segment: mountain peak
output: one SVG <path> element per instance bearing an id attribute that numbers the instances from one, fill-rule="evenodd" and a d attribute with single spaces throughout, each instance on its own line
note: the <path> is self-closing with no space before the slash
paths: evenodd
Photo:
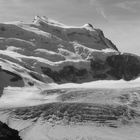
<path id="1" fill-rule="evenodd" d="M 82 26 L 85 28 L 90 29 L 92 29 L 93 31 L 94 28 L 92 24 L 88 23 Z"/>
<path id="2" fill-rule="evenodd" d="M 34 21 L 33 19 L 33 23 L 37 24 L 41 22 L 46 22 L 44 23 L 52 25 L 57 26 L 67 26 L 57 21 L 52 19 L 45 16 L 35 16 Z"/>

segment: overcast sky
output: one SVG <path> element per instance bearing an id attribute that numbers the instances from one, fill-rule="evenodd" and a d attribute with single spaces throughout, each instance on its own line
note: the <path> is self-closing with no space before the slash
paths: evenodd
<path id="1" fill-rule="evenodd" d="M 0 0 L 0 22 L 9 21 L 19 20 L 28 22 L 33 20 L 31 19 L 33 19 L 35 15 L 45 16 L 59 21 L 68 25 L 80 25 L 80 26 L 86 23 L 91 23 L 94 27 L 103 29 L 105 35 L 113 41 L 121 51 L 127 52 L 131 52 L 136 53 L 140 55 L 140 4 L 140 0 Z"/>

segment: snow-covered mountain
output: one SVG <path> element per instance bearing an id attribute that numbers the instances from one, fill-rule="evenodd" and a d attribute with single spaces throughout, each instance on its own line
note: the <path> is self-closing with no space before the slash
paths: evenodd
<path id="1" fill-rule="evenodd" d="M 122 54 L 112 42 L 104 36 L 103 32 L 99 29 L 94 28 L 90 23 L 86 24 L 80 27 L 68 26 L 48 18 L 36 16 L 32 23 L 28 24 L 21 22 L 0 23 L 0 97 L 0 120 L 12 128 L 18 130 L 20 135 L 23 140 L 63 140 L 61 139 L 73 140 L 139 140 L 140 136 L 139 132 L 140 114 L 139 110 L 140 104 L 140 90 L 139 86 L 140 64 L 140 57 L 133 54 L 126 53 Z M 130 131 L 134 134 L 129 135 Z"/>
<path id="2" fill-rule="evenodd" d="M 140 57 L 128 54 L 121 54 L 113 43 L 104 36 L 103 32 L 99 29 L 95 29 L 91 24 L 87 24 L 83 26 L 79 27 L 72 27 L 64 25 L 53 20 L 48 19 L 44 17 L 35 17 L 34 21 L 30 24 L 26 24 L 22 22 L 2 23 L 0 25 L 0 58 L 1 72 L 0 77 L 4 80 L 0 87 L 2 91 L 4 87 L 11 86 L 21 86 L 48 83 L 66 83 L 70 82 L 79 83 L 87 82 L 96 80 L 115 79 L 121 79 L 130 80 L 135 78 L 139 76 L 140 70 Z M 136 69 L 135 75 L 132 73 Z"/>
<path id="3" fill-rule="evenodd" d="M 117 54 L 118 50 L 112 42 L 105 38 L 102 31 L 98 29 L 93 28 L 89 23 L 81 27 L 70 27 L 49 19 L 45 19 L 44 17 L 35 17 L 34 23 L 29 24 L 25 24 L 21 22 L 7 23 L 1 23 L 0 26 L 0 56 L 1 70 L 4 70 L 1 75 L 3 76 L 3 74 L 11 76 L 18 76 L 17 80 L 18 80 L 17 84 L 23 86 L 23 83 L 28 84 L 33 84 L 37 82 L 49 83 L 52 82 L 60 83 L 71 82 L 81 83 L 87 81 L 91 81 L 95 79 L 92 75 L 90 63 L 90 59 L 105 59 L 108 55 Z M 8 83 L 8 84 L 13 85 L 17 81 L 12 79 L 12 82 Z M 71 73 L 72 76 L 67 77 L 68 73 Z M 2 87 L 7 85 L 7 80 Z M 71 78 L 75 76 L 76 79 Z M 9 78 L 2 78 L 6 80 Z M 11 74 L 7 72 L 12 72 Z"/>

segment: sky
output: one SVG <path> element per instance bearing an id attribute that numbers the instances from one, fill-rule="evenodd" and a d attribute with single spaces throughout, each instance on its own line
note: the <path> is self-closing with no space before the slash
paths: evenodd
<path id="1" fill-rule="evenodd" d="M 68 25 L 72 25 L 81 26 L 85 24 L 86 23 L 90 23 L 96 28 L 98 28 L 102 29 L 106 37 L 112 40 L 113 43 L 117 46 L 120 51 L 125 52 L 129 52 L 134 53 L 140 55 L 140 4 L 140 0 L 0 0 L 0 22 L 12 21 L 16 21 L 18 20 L 26 22 L 31 22 L 33 19 L 35 15 L 44 16 L 58 21 Z"/>

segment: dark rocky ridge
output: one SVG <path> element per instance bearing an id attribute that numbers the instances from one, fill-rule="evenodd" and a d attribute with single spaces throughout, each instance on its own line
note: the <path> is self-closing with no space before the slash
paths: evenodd
<path id="1" fill-rule="evenodd" d="M 74 67 L 69 65 L 70 66 L 64 66 L 63 69 L 57 72 L 58 71 L 53 71 L 49 68 L 45 67 L 41 67 L 42 70 L 44 74 L 45 74 L 52 78 L 56 83 L 67 82 L 71 82 L 75 83 L 79 82 L 80 84 L 80 80 L 85 79 L 86 79 L 87 74 L 88 76 L 88 71 L 85 69 L 78 69 Z"/>
<path id="2" fill-rule="evenodd" d="M 16 74 L 13 72 L 6 70 L 5 70 L 0 67 L 0 79 L 2 82 L 0 84 L 0 97 L 3 91 L 4 87 L 10 86 L 15 87 L 23 87 L 24 85 L 24 83 L 22 77 L 20 75 Z"/>
<path id="3" fill-rule="evenodd" d="M 0 123 L 0 140 L 21 140 L 21 139 L 18 134 L 18 131 L 15 130 L 10 128 L 5 124 L 1 122 Z"/>
<path id="4" fill-rule="evenodd" d="M 65 66 L 61 70 L 57 71 L 54 71 L 47 67 L 41 67 L 43 73 L 47 75 L 53 79 L 55 83 L 65 83 L 69 82 L 78 83 L 82 83 L 83 81 L 90 82 L 88 81 L 103 80 L 118 80 L 123 79 L 127 81 L 132 80 L 138 78 L 138 77 L 140 73 L 140 59 L 138 56 L 130 54 L 121 54 L 117 55 L 112 55 L 107 57 L 106 60 L 102 60 L 98 59 L 94 60 L 92 59 L 90 60 L 90 64 L 91 70 L 83 69 L 78 69 L 71 65 Z"/>
<path id="5" fill-rule="evenodd" d="M 114 55 L 108 56 L 106 60 L 105 61 L 97 60 L 91 60 L 91 66 L 93 74 L 93 77 L 98 77 L 100 81 L 101 80 L 105 79 L 108 75 L 109 76 L 111 80 L 118 80 L 123 79 L 127 81 L 129 81 L 138 78 L 140 74 L 140 57 L 132 54 L 123 53 L 125 54 Z M 104 75 L 104 77 L 101 76 Z"/>
<path id="6" fill-rule="evenodd" d="M 111 68 L 111 70 L 109 72 L 110 75 L 112 75 L 118 79 L 123 79 L 128 81 L 134 79 L 138 77 L 140 73 L 140 57 L 130 54 L 124 54 L 120 55 L 117 55 L 111 56 L 107 58 L 107 62 Z"/>

